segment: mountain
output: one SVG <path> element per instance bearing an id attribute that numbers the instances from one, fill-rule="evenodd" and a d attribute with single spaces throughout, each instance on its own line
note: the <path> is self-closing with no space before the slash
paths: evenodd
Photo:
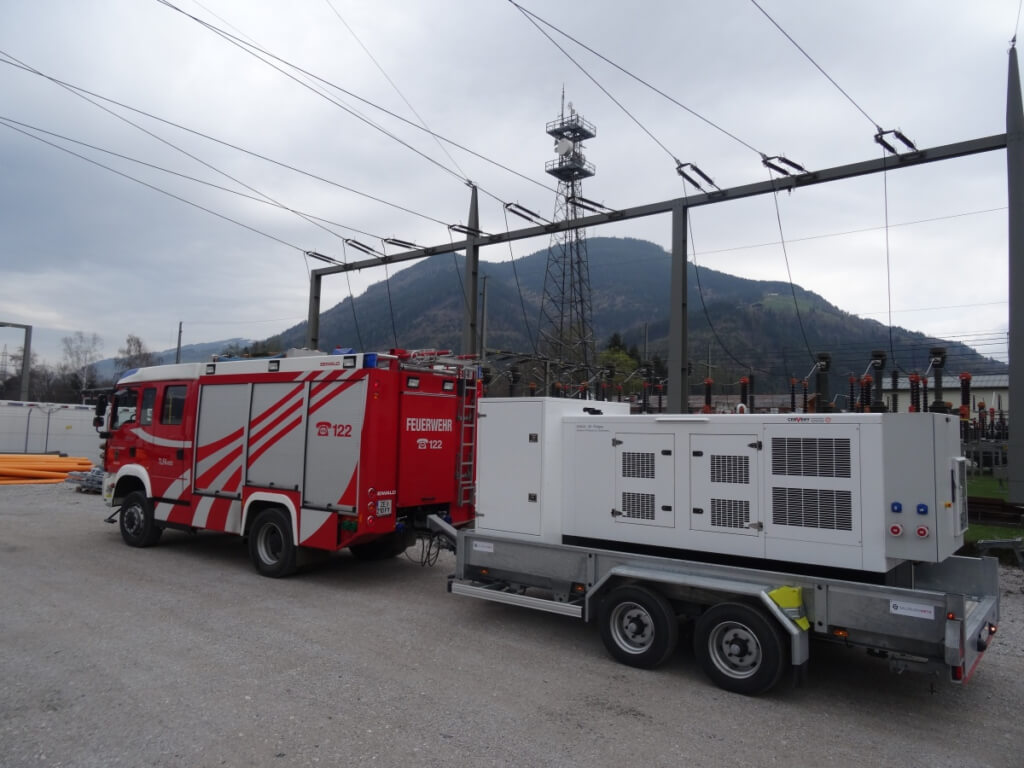
<path id="1" fill-rule="evenodd" d="M 812 367 L 812 353 L 829 352 L 833 359 L 833 391 L 845 391 L 847 374 L 862 375 L 874 349 L 887 350 L 891 365 L 892 351 L 903 371 L 926 370 L 930 346 L 947 347 L 947 371 L 979 373 L 1006 373 L 1007 366 L 955 341 L 945 341 L 901 328 L 888 326 L 844 312 L 815 293 L 785 282 L 750 280 L 688 264 L 688 348 L 692 369 L 691 382 L 702 380 L 710 357 L 712 378 L 728 383 L 752 371 L 757 375 L 758 391 L 788 391 L 790 375 L 803 378 Z M 465 301 L 462 286 L 464 258 L 456 254 L 432 256 L 375 285 L 354 300 L 347 299 L 321 314 L 320 348 L 349 347 L 366 350 L 444 348 L 459 350 Z M 615 333 L 642 355 L 646 336 L 648 357 L 668 358 L 670 254 L 655 244 L 637 239 L 596 237 L 588 240 L 593 325 L 599 351 Z M 480 262 L 481 286 L 486 278 L 487 348 L 527 356 L 533 351 L 547 259 L 546 249 L 511 262 Z M 305 321 L 265 341 L 271 350 L 305 346 Z"/>
<path id="2" fill-rule="evenodd" d="M 241 349 L 255 343 L 251 340 L 239 338 L 218 341 L 185 345 L 181 347 L 180 361 L 184 363 L 208 361 L 212 355 L 223 353 L 227 349 Z M 97 379 L 101 381 L 113 381 L 117 372 L 117 363 L 116 358 L 106 358 L 95 363 L 95 371 Z M 174 363 L 176 355 L 176 349 L 169 349 L 152 353 L 153 365 Z"/>

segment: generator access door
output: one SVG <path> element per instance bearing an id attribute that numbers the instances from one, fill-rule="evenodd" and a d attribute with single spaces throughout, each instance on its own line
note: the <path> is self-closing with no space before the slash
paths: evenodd
<path id="1" fill-rule="evenodd" d="M 690 507 L 690 530 L 737 534 L 745 536 L 759 536 L 763 525 L 758 506 L 757 470 L 760 440 L 756 435 L 722 435 L 694 434 L 690 437 L 690 470 L 691 484 Z"/>
<path id="2" fill-rule="evenodd" d="M 612 514 L 617 524 L 675 527 L 674 434 L 631 434 L 617 433 L 613 439 L 615 450 L 615 493 Z"/>

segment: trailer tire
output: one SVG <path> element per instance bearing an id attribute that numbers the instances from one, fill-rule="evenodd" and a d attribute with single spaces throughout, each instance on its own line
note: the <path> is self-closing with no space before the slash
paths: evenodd
<path id="1" fill-rule="evenodd" d="M 601 604 L 599 620 L 602 639 L 609 653 L 621 663 L 639 668 L 652 669 L 664 663 L 676 648 L 678 641 L 678 619 L 668 601 L 658 592 L 642 586 L 625 586 L 614 589 Z"/>
<path id="2" fill-rule="evenodd" d="M 273 578 L 285 577 L 295 572 L 297 563 L 297 548 L 294 543 L 289 517 L 281 507 L 271 507 L 260 512 L 255 519 L 249 533 L 249 550 L 251 559 L 256 569 L 261 575 Z"/>
<path id="3" fill-rule="evenodd" d="M 136 491 L 129 494 L 120 508 L 119 515 L 119 527 L 124 542 L 130 546 L 137 547 L 149 547 L 155 545 L 160 539 L 163 529 L 156 522 L 153 515 L 152 506 L 143 492 Z"/>
<path id="4" fill-rule="evenodd" d="M 402 554 L 415 540 L 415 534 L 407 529 L 402 531 L 398 531 L 382 536 L 367 543 L 348 547 L 355 558 L 365 561 L 375 561 L 389 559 Z"/>
<path id="5" fill-rule="evenodd" d="M 779 682 L 787 665 L 785 651 L 788 646 L 787 639 L 782 629 L 774 619 L 752 605 L 736 602 L 725 602 L 712 606 L 697 619 L 694 637 L 694 652 L 707 676 L 720 688 L 745 695 L 756 695 L 768 691 Z"/>

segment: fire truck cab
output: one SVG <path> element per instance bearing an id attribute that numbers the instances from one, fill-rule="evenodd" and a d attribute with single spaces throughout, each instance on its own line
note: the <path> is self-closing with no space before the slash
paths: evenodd
<path id="1" fill-rule="evenodd" d="M 248 536 L 251 560 L 261 574 L 277 577 L 293 572 L 302 549 L 330 551 L 348 548 L 359 558 L 374 559 L 399 555 L 426 525 L 426 515 L 437 514 L 459 527 L 474 519 L 476 416 L 479 381 L 474 365 L 434 351 L 393 350 L 388 354 L 322 354 L 296 350 L 283 357 L 148 367 L 126 372 L 115 386 L 108 408 L 101 408 L 105 503 L 118 509 L 108 520 L 118 519 L 125 543 L 142 548 L 156 544 L 165 528 L 220 531 Z"/>

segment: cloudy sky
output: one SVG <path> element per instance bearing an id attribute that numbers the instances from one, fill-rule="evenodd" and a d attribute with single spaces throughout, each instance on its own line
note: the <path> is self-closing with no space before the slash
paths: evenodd
<path id="1" fill-rule="evenodd" d="M 502 200 L 552 215 L 555 183 L 542 169 L 555 154 L 543 127 L 560 113 L 562 93 L 598 131 L 585 152 L 598 171 L 584 186 L 585 196 L 615 209 L 682 196 L 674 158 L 696 164 L 722 188 L 768 179 L 758 154 L 783 155 L 812 170 L 880 157 L 874 128 L 899 129 L 922 149 L 1004 132 L 1008 43 L 1019 21 L 1019 0 L 824 3 L 813 0 L 759 0 L 759 4 L 835 82 L 834 86 L 750 0 L 520 1 L 520 5 L 701 116 L 688 112 L 504 0 L 201 0 L 7 0 L 0 10 L 0 321 L 34 325 L 33 348 L 47 362 L 60 362 L 60 338 L 79 330 L 103 337 L 103 356 L 113 356 L 131 332 L 156 351 L 174 346 L 180 321 L 185 343 L 270 335 L 305 318 L 311 249 L 340 260 L 366 258 L 342 243 L 346 236 L 377 247 L 388 236 L 429 246 L 449 241 L 448 224 L 466 223 L 469 195 L 465 177 L 480 185 L 481 229 L 493 232 L 527 225 L 503 214 Z M 697 264 L 749 278 L 787 280 L 786 253 L 793 280 L 850 312 L 918 330 L 957 339 L 1004 360 L 1007 320 L 1005 155 L 1003 151 L 780 194 L 777 210 L 770 196 L 696 209 L 690 219 Z M 669 247 L 669 217 L 655 217 L 591 230 L 590 235 L 641 237 Z M 325 279 L 324 309 L 385 276 L 376 269 Z M 546 247 L 540 240 L 483 249 L 483 259 L 504 260 Z M 258 46 L 275 67 L 181 12 Z M 0 344 L 12 352 L 21 345 L 21 332 L 0 327 Z M 437 141 L 412 122 L 487 158 Z"/>

